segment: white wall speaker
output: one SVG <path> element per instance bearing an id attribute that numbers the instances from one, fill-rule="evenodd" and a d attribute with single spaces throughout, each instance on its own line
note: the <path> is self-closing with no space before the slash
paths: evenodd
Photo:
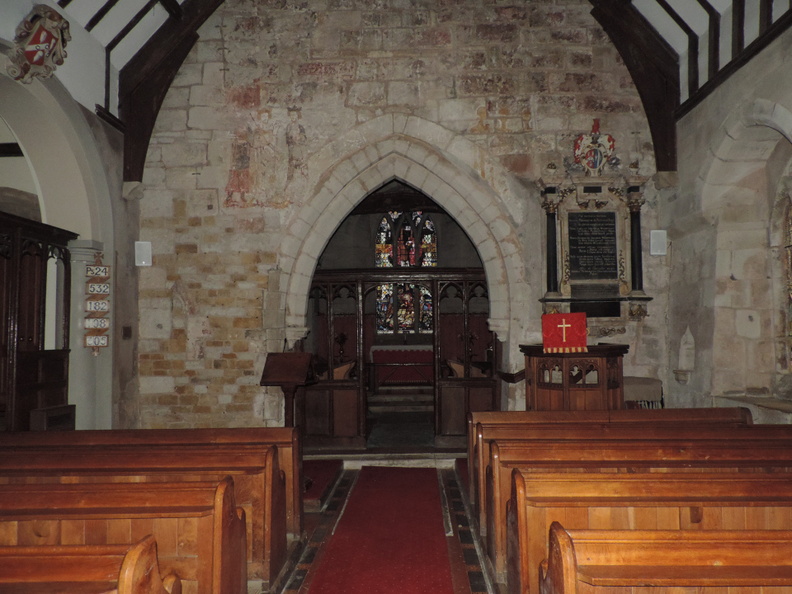
<path id="1" fill-rule="evenodd" d="M 664 230 L 650 230 L 650 255 L 657 256 L 663 256 L 667 255 L 667 232 Z"/>
<path id="2" fill-rule="evenodd" d="M 152 266 L 152 246 L 151 242 L 143 241 L 135 241 L 135 266 Z"/>

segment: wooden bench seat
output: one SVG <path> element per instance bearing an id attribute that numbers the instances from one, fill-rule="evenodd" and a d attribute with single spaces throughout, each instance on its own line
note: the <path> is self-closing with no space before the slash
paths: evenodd
<path id="1" fill-rule="evenodd" d="M 185 591 L 203 594 L 245 594 L 247 590 L 246 535 L 244 511 L 236 506 L 233 479 L 227 477 L 220 482 L 150 483 L 115 483 L 4 485 L 0 493 L 0 545 L 30 546 L 35 545 L 121 544 L 133 542 L 151 532 L 157 541 L 159 563 L 162 571 L 179 575 Z"/>
<path id="2" fill-rule="evenodd" d="M 539 562 L 547 556 L 547 535 L 551 524 L 556 521 L 568 528 L 580 529 L 757 530 L 792 530 L 792 474 L 681 472 L 626 474 L 560 473 L 524 473 L 514 470 L 512 498 L 509 502 L 507 523 L 508 579 L 509 592 L 537 592 Z"/>
<path id="3" fill-rule="evenodd" d="M 640 423 L 646 425 L 669 424 L 676 427 L 683 423 L 697 425 L 710 423 L 720 426 L 749 425 L 753 422 L 750 411 L 742 407 L 722 408 L 662 409 L 575 411 L 502 411 L 476 412 L 468 414 L 468 458 L 469 474 L 468 495 L 473 507 L 479 530 L 482 534 L 486 532 L 486 509 L 484 505 L 485 471 L 489 458 L 491 441 L 521 439 L 527 438 L 529 433 L 542 427 L 563 428 L 600 425 L 601 426 Z"/>
<path id="4" fill-rule="evenodd" d="M 153 536 L 149 535 L 132 545 L 72 546 L 20 546 L 0 547 L 0 591 L 18 594 L 45 594 L 63 593 L 86 594 L 117 592 L 117 594 L 180 594 L 182 590 L 179 577 L 171 573 L 162 579 L 157 561 L 157 545 Z"/>
<path id="5" fill-rule="evenodd" d="M 487 470 L 487 548 L 498 580 L 503 580 L 505 573 L 506 539 L 506 503 L 511 496 L 512 472 L 517 467 L 523 474 L 533 472 L 590 472 L 625 473 L 641 470 L 666 471 L 673 469 L 697 472 L 704 470 L 715 472 L 739 471 L 744 472 L 785 472 L 792 469 L 792 439 L 707 439 L 697 440 L 689 437 L 685 439 L 617 439 L 506 441 L 492 442 L 490 460 Z"/>
<path id="6" fill-rule="evenodd" d="M 211 447 L 215 444 L 276 446 L 280 470 L 284 473 L 287 531 L 292 538 L 300 539 L 303 535 L 303 515 L 302 496 L 303 488 L 301 444 L 299 430 L 293 427 L 257 427 L 253 428 L 201 428 L 193 429 L 87 430 L 64 432 L 30 432 L 0 433 L 0 449 L 30 447 L 54 447 L 78 445 L 89 446 L 120 446 L 191 445 Z"/>
<path id="7" fill-rule="evenodd" d="M 701 594 L 720 594 L 738 589 L 741 594 L 754 594 L 776 592 L 789 592 L 792 585 L 792 531 L 757 531 L 567 530 L 558 522 L 552 524 L 549 533 L 549 555 L 541 564 L 540 593 L 545 594 L 611 594 L 615 588 L 622 594 L 670 594 L 686 588 Z"/>
<path id="8" fill-rule="evenodd" d="M 218 443 L 211 446 L 170 444 L 151 447 L 141 444 L 134 446 L 60 446 L 56 448 L 8 448 L 0 458 L 0 484 L 26 483 L 161 482 L 173 483 L 203 481 L 220 481 L 227 475 L 233 476 L 237 504 L 245 510 L 248 554 L 248 580 L 257 581 L 268 587 L 285 568 L 287 555 L 284 478 L 279 469 L 276 447 Z"/>

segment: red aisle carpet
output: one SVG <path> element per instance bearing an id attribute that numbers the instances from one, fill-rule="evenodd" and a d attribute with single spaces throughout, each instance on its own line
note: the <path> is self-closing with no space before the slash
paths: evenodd
<path id="1" fill-rule="evenodd" d="M 454 594 L 449 556 L 443 522 L 441 501 L 436 470 L 432 468 L 363 467 L 342 516 L 322 555 L 309 587 L 309 594 Z"/>

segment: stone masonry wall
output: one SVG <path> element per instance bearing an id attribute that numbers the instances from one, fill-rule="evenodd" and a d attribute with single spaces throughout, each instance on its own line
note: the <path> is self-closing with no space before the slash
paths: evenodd
<path id="1" fill-rule="evenodd" d="M 490 208 L 503 210 L 504 235 L 527 265 L 514 273 L 522 285 L 512 290 L 509 348 L 538 334 L 538 297 L 545 291 L 540 247 L 545 223 L 536 183 L 549 163 L 560 165 L 571 154 L 573 138 L 591 129 L 594 117 L 617 141 L 617 153 L 624 164 L 637 162 L 643 176 L 655 173 L 650 137 L 638 95 L 614 47 L 590 15 L 591 5 L 585 0 L 564 0 L 508 3 L 496 0 L 227 0 L 201 29 L 201 36 L 166 96 L 148 154 L 141 211 L 141 239 L 153 242 L 154 266 L 140 271 L 140 426 L 150 427 L 237 426 L 283 423 L 280 391 L 257 386 L 266 353 L 284 348 L 286 283 L 290 274 L 284 245 L 285 231 L 330 171 L 316 156 L 337 138 L 352 138 L 366 123 L 393 113 L 440 126 L 448 140 L 426 149 L 444 155 L 446 166 L 473 170 L 466 194 L 486 186 L 495 197 Z M 627 368 L 654 375 L 665 372 L 662 299 L 644 321 L 630 325 L 620 340 L 633 344 Z M 645 259 L 645 290 L 651 295 L 665 281 L 664 262 Z M 643 219 L 647 235 L 653 224 L 658 191 L 649 186 Z M 460 153 L 454 138 L 473 143 L 476 157 Z M 332 158 L 347 159 L 360 147 L 351 141 Z M 379 159 L 359 150 L 362 169 Z"/>

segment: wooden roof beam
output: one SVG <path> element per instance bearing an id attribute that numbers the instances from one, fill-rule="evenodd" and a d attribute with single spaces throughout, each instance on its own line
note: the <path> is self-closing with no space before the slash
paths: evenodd
<path id="1" fill-rule="evenodd" d="M 221 4 L 224 0 L 186 0 L 181 6 L 181 19 L 169 18 L 121 71 L 119 83 L 119 108 L 120 118 L 126 127 L 124 163 L 124 181 L 141 181 L 148 147 L 157 116 L 167 91 L 190 50 L 198 38 L 197 30 Z"/>
<path id="2" fill-rule="evenodd" d="M 632 77 L 642 101 L 649 124 L 654 146 L 657 171 L 675 171 L 677 167 L 676 130 L 675 110 L 679 106 L 680 96 L 678 55 L 647 22 L 628 0 L 589 0 L 593 6 L 592 15 L 604 29 L 620 54 Z"/>

